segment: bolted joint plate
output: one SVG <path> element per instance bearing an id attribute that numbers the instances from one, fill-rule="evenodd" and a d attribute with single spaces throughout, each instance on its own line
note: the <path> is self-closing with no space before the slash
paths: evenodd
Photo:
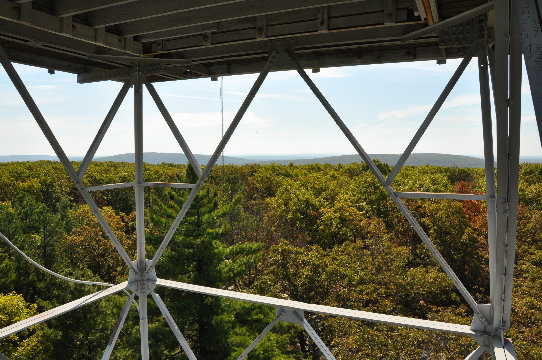
<path id="1" fill-rule="evenodd" d="M 154 267 L 148 268 L 151 262 L 150 260 L 145 260 L 146 266 L 147 271 L 143 273 L 138 273 L 131 269 L 130 268 L 127 288 L 134 292 L 139 296 L 149 294 L 156 286 L 157 278 L 156 273 Z M 133 261 L 134 269 L 137 268 L 137 261 Z"/>
<path id="2" fill-rule="evenodd" d="M 291 64 L 290 58 L 288 54 L 295 54 L 295 46 L 294 42 L 290 39 L 286 40 L 278 40 L 270 41 L 269 46 L 269 51 L 270 53 L 274 51 L 276 52 L 273 62 L 274 65 L 279 67 L 284 66 Z"/>
<path id="3" fill-rule="evenodd" d="M 472 21 L 470 21 L 465 23 L 454 25 L 446 29 L 439 31 L 439 47 L 446 47 L 469 46 L 474 42 L 474 31 Z"/>
<path id="4" fill-rule="evenodd" d="M 298 324 L 303 325 L 304 319 L 304 311 L 296 309 L 281 307 L 276 307 L 276 315 L 279 320 L 284 322 Z"/>
<path id="5" fill-rule="evenodd" d="M 454 47 L 462 47 L 471 46 L 476 40 L 485 40 L 486 35 L 487 19 L 485 16 L 481 16 L 462 23 L 450 26 L 438 32 L 439 40 L 439 45 L 441 48 Z"/>
<path id="6" fill-rule="evenodd" d="M 492 349 L 491 340 L 491 329 L 488 329 L 478 317 L 475 314 L 471 323 L 471 329 L 477 333 L 473 338 L 481 347 L 488 349 Z M 488 319 L 491 319 L 491 304 L 478 304 L 478 308 L 488 324 L 492 322 Z"/>

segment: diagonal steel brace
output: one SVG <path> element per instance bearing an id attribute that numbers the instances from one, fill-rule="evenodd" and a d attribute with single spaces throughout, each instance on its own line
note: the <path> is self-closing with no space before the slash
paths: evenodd
<path id="1" fill-rule="evenodd" d="M 155 254 L 147 269 L 147 271 L 154 267 L 174 235 L 177 229 L 197 195 L 203 184 L 209 175 L 212 169 L 236 128 L 243 117 L 258 91 L 271 69 L 276 55 L 276 51 L 272 51 L 264 68 L 256 80 L 223 137 L 207 164 L 202 174 L 187 198 L 177 216 Z"/>
<path id="2" fill-rule="evenodd" d="M 53 133 L 39 109 L 17 72 L 13 66 L 4 49 L 0 45 L 0 61 L 17 90 L 45 136 L 74 183 L 79 192 L 94 214 L 102 228 L 112 242 L 121 257 L 130 269 L 134 269 L 131 259 L 122 245 L 115 235 L 113 231 L 90 195 Z"/>
<path id="3" fill-rule="evenodd" d="M 299 63 L 291 52 L 288 52 L 288 56 L 299 74 L 303 79 L 324 107 L 367 165 L 372 173 L 387 192 L 389 196 L 402 213 L 432 254 L 438 263 L 454 284 L 460 293 L 483 324 L 488 327 L 489 325 L 484 317 L 478 308 L 478 304 L 446 261 L 429 237 L 404 203 L 396 194 L 393 188 L 387 183 L 386 179 L 360 144 L 347 126 L 333 108 Z"/>

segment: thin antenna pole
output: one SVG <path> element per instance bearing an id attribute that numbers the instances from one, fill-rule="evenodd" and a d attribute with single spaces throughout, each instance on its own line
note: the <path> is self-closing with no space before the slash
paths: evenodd
<path id="1" fill-rule="evenodd" d="M 224 107 L 223 86 L 223 77 L 221 77 L 220 90 L 221 110 L 221 131 L 222 139 L 224 136 Z M 222 182 L 224 185 L 224 176 L 225 178 L 224 171 L 224 164 L 225 166 L 224 157 L 224 150 L 223 150 L 221 155 L 222 161 Z"/>

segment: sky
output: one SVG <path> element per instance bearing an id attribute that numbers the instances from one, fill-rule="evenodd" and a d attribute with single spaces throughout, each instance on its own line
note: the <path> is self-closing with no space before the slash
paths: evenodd
<path id="1" fill-rule="evenodd" d="M 434 62 L 399 63 L 322 69 L 319 73 L 308 73 L 368 153 L 402 153 L 459 64 L 459 60 L 449 60 L 445 65 L 438 65 Z M 225 149 L 225 155 L 230 155 L 354 154 L 354 149 L 297 73 L 290 71 L 270 73 Z M 68 156 L 83 156 L 87 150 L 122 85 L 112 81 L 90 84 L 77 84 L 75 75 L 60 72 L 50 75 L 46 69 L 16 65 L 18 71 Z M 482 156 L 483 145 L 477 65 L 473 60 L 413 152 L 420 153 L 441 153 Z M 220 81 L 194 80 L 157 83 L 155 87 L 193 152 L 199 154 L 211 154 L 221 139 L 221 118 Z M 55 155 L 4 71 L 0 68 L 0 155 Z M 133 92 L 129 92 L 97 152 L 97 156 L 102 156 L 133 152 Z M 145 89 L 144 102 L 144 152 L 181 152 L 179 147 L 157 108 Z M 525 73 L 522 96 L 521 156 L 542 156 L 528 81 Z M 224 126 L 228 126 L 253 83 L 257 75 L 223 77 Z"/>

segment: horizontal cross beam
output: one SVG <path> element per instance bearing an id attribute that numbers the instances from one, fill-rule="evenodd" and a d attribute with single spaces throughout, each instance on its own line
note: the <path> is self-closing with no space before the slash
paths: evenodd
<path id="1" fill-rule="evenodd" d="M 391 315 L 355 310 L 312 304 L 289 300 L 281 299 L 220 289 L 161 279 L 158 279 L 156 285 L 191 292 L 207 295 L 227 298 L 260 304 L 293 309 L 309 312 L 342 317 L 353 319 L 415 328 L 445 332 L 471 336 L 480 335 L 485 335 L 471 330 L 469 326 L 428 320 L 417 319 Z"/>

